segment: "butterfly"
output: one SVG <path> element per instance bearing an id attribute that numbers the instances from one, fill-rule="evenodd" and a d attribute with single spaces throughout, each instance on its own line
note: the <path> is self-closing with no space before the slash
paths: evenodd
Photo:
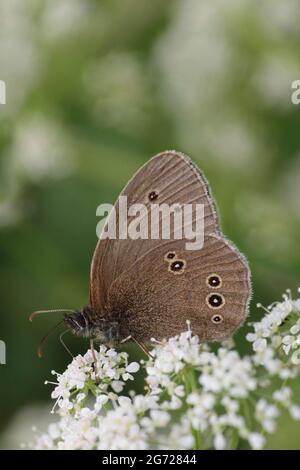
<path id="1" fill-rule="evenodd" d="M 153 338 L 160 340 L 174 336 L 186 330 L 186 321 L 190 322 L 194 334 L 198 335 L 201 341 L 220 341 L 231 336 L 244 321 L 247 315 L 251 294 L 250 270 L 246 259 L 230 241 L 226 239 L 221 231 L 215 204 L 210 192 L 209 186 L 203 174 L 187 155 L 175 151 L 166 151 L 153 157 L 130 180 L 120 195 L 127 197 L 128 205 L 143 204 L 150 210 L 152 204 L 177 204 L 181 206 L 187 204 L 202 204 L 204 209 L 204 242 L 201 250 L 187 250 L 185 238 L 178 239 L 173 232 L 169 239 L 113 239 L 100 237 L 92 260 L 90 278 L 90 293 L 88 305 L 79 311 L 64 311 L 64 321 L 75 335 L 97 340 L 103 344 L 116 345 L 131 339 L 141 344 L 147 343 Z M 115 205 L 115 213 L 118 214 L 120 197 Z M 116 225 L 120 228 L 120 221 L 117 215 Z M 35 312 L 32 317 L 39 313 Z"/>

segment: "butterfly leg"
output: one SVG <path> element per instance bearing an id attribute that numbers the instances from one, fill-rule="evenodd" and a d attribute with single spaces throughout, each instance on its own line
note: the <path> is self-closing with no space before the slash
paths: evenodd
<path id="1" fill-rule="evenodd" d="M 119 344 L 123 344 L 132 339 L 132 336 L 130 335 L 119 342 L 121 343 Z"/>
<path id="2" fill-rule="evenodd" d="M 74 357 L 72 353 L 65 343 L 63 339 L 63 336 L 71 330 L 69 329 L 66 330 L 60 334 L 60 341 L 62 345 L 65 349 L 70 355 L 72 358 L 73 360 L 74 358 Z"/>
<path id="3" fill-rule="evenodd" d="M 144 344 L 140 342 L 135 338 L 132 335 L 131 338 L 148 357 L 149 359 L 153 359 L 153 357 Z"/>
<path id="4" fill-rule="evenodd" d="M 94 342 L 93 339 L 90 339 L 90 346 L 94 362 L 94 370 L 96 379 L 96 383 L 98 379 L 97 378 L 98 371 L 97 368 L 97 360 L 94 346 Z"/>

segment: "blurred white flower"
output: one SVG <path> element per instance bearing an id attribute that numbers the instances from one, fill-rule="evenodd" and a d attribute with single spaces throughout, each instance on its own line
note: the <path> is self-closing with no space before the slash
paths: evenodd
<path id="1" fill-rule="evenodd" d="M 300 187 L 299 183 L 300 179 L 300 150 L 294 156 L 285 172 L 282 175 L 280 181 L 278 185 L 278 194 L 280 194 L 289 208 L 290 214 L 288 214 L 298 221 L 300 220 Z"/>
<path id="2" fill-rule="evenodd" d="M 299 5 L 298 0 L 285 0 L 284 4 L 281 0 L 263 0 L 257 4 L 261 12 L 261 18 L 265 25 L 266 19 L 268 20 L 267 27 L 273 30 L 273 34 L 277 36 L 279 31 L 283 36 L 288 32 L 289 34 L 294 33 L 297 35 L 299 34 L 299 27 L 300 18 Z"/>
<path id="3" fill-rule="evenodd" d="M 215 163 L 226 169 L 245 171 L 255 171 L 257 164 L 260 168 L 265 162 L 258 156 L 263 153 L 266 158 L 268 153 L 264 146 L 261 134 L 252 126 L 235 96 L 244 88 L 243 75 L 240 64 L 246 60 L 237 43 L 235 27 L 238 21 L 242 22 L 248 11 L 255 12 L 255 7 L 250 0 L 243 0 L 243 7 L 234 0 L 216 0 L 212 2 L 200 2 L 196 0 L 187 0 L 183 3 L 179 2 L 174 10 L 169 27 L 159 40 L 154 50 L 154 61 L 160 73 L 159 85 L 162 99 L 174 122 L 182 146 L 192 153 L 205 155 Z"/>
<path id="4" fill-rule="evenodd" d="M 216 450 L 224 450 L 226 447 L 226 441 L 225 437 L 221 434 L 217 434 L 214 439 L 214 446 Z"/>
<path id="5" fill-rule="evenodd" d="M 291 405 L 289 409 L 291 416 L 294 420 L 300 420 L 300 406 L 295 405 Z"/>
<path id="6" fill-rule="evenodd" d="M 15 137 L 9 153 L 7 165 L 11 168 L 11 172 L 29 180 L 38 181 L 48 177 L 61 177 L 65 176 L 71 171 L 73 162 L 70 157 L 67 150 L 66 139 L 58 125 L 40 115 L 33 117 L 24 124 L 20 124 L 15 133 Z"/>
<path id="7" fill-rule="evenodd" d="M 0 200 L 0 228 L 15 224 L 21 221 L 23 215 L 18 204 L 17 203 L 14 199 L 15 198 L 7 198 L 3 200 Z"/>
<path id="8" fill-rule="evenodd" d="M 248 437 L 248 440 L 250 445 L 253 450 L 260 450 L 264 447 L 265 443 L 266 442 L 264 437 L 261 434 L 257 433 L 250 433 Z"/>
<path id="9" fill-rule="evenodd" d="M 298 77 L 299 69 L 297 61 L 292 59 L 294 57 L 286 57 L 286 54 L 280 56 L 278 52 L 273 56 L 263 57 L 260 66 L 259 66 L 253 79 L 259 93 L 259 98 L 262 102 L 271 107 L 278 107 L 282 109 L 287 109 L 291 106 L 290 102 L 291 92 L 291 84 L 296 77 Z"/>
<path id="10" fill-rule="evenodd" d="M 147 116 L 150 103 L 147 86 L 146 73 L 141 62 L 136 55 L 124 53 L 110 53 L 105 57 L 98 61 L 92 63 L 86 67 L 83 77 L 83 81 L 88 95 L 92 100 L 91 107 L 96 118 L 104 121 L 106 125 L 115 126 L 125 131 L 138 130 L 143 130 L 143 126 L 147 125 Z"/>
<path id="11" fill-rule="evenodd" d="M 273 433 L 275 431 L 276 427 L 276 419 L 279 415 L 279 411 L 277 407 L 268 403 L 265 399 L 261 399 L 257 402 L 256 407 L 256 412 L 255 410 L 257 420 L 260 422 L 264 430 L 269 433 Z"/>
<path id="12" fill-rule="evenodd" d="M 42 31 L 45 36 L 50 39 L 61 39 L 62 36 L 82 30 L 88 25 L 88 21 L 93 10 L 91 3 L 88 0 L 84 2 L 80 0 L 65 0 L 62 2 L 59 0 L 48 0 L 44 2 L 41 20 Z"/>
<path id="13" fill-rule="evenodd" d="M 288 387 L 284 387 L 282 388 L 277 390 L 273 393 L 273 397 L 275 401 L 277 401 L 281 403 L 285 406 L 287 406 L 289 405 L 292 394 L 292 392 L 290 388 Z"/>
<path id="14" fill-rule="evenodd" d="M 1 114 L 8 115 L 17 112 L 35 83 L 38 75 L 40 59 L 39 52 L 35 39 L 34 6 L 34 0 L 29 0 L 25 2 L 21 0 L 10 0 L 1 2 L 0 9 L 0 63 L 1 79 L 5 80 L 7 87 L 7 105 L 1 108 Z"/>

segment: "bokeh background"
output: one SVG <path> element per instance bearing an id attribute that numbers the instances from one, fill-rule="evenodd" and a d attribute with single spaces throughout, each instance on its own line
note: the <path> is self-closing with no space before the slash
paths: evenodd
<path id="1" fill-rule="evenodd" d="M 291 103 L 291 82 L 300 78 L 300 9 L 298 0 L 113 0 L 0 0 L 0 78 L 7 84 L 7 104 L 0 106 L 0 337 L 7 345 L 7 365 L 0 366 L 0 448 L 17 448 L 21 442 L 29 439 L 31 425 L 37 424 L 41 429 L 49 418 L 49 389 L 43 383 L 53 369 L 62 370 L 70 360 L 55 334 L 48 340 L 43 361 L 36 357 L 36 343 L 58 319 L 57 315 L 37 319 L 33 325 L 28 322 L 28 314 L 35 309 L 62 307 L 77 308 L 87 303 L 90 261 L 96 242 L 96 207 L 101 203 L 114 201 L 132 173 L 152 155 L 166 149 L 177 149 L 189 154 L 204 171 L 210 182 L 220 210 L 223 230 L 249 258 L 253 273 L 254 295 L 251 311 L 253 320 L 261 314 L 254 305 L 259 301 L 266 304 L 279 299 L 287 286 L 295 291 L 300 284 L 300 107 Z M 268 448 L 300 448 L 299 427 L 283 417 L 279 433 L 268 441 Z M 84 341 L 65 337 L 72 352 L 83 352 L 87 346 Z M 246 326 L 239 332 L 237 340 L 241 351 L 246 352 L 249 348 L 244 339 Z"/>

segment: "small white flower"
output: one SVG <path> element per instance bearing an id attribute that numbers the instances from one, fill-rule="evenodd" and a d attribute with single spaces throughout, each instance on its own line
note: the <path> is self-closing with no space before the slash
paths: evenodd
<path id="1" fill-rule="evenodd" d="M 267 347 L 267 343 L 266 339 L 258 338 L 260 339 L 255 340 L 253 346 L 254 351 L 257 352 L 263 352 Z"/>
<path id="2" fill-rule="evenodd" d="M 281 389 L 279 389 L 274 392 L 273 395 L 274 400 L 280 402 L 284 405 L 288 405 L 290 401 L 292 393 L 290 388 L 288 387 L 284 387 Z"/>
<path id="3" fill-rule="evenodd" d="M 109 399 L 107 395 L 98 395 L 96 399 L 96 402 L 94 406 L 94 409 L 99 412 L 100 411 L 102 410 L 103 406 L 107 403 Z"/>
<path id="4" fill-rule="evenodd" d="M 131 401 L 130 398 L 129 398 L 125 396 L 120 396 L 118 399 L 119 404 L 124 407 L 124 406 L 129 405 L 131 405 Z"/>
<path id="5" fill-rule="evenodd" d="M 300 320 L 298 320 L 297 323 L 290 328 L 290 333 L 293 335 L 297 335 L 295 334 L 299 333 L 300 329 Z"/>
<path id="6" fill-rule="evenodd" d="M 291 405 L 289 409 L 290 414 L 293 419 L 298 421 L 299 419 L 300 421 L 300 406 L 295 405 Z"/>
<path id="7" fill-rule="evenodd" d="M 299 365 L 300 363 L 300 349 L 299 349 L 293 353 L 291 357 L 291 360 L 292 364 L 297 365 Z"/>
<path id="8" fill-rule="evenodd" d="M 151 410 L 150 412 L 150 416 L 155 426 L 160 427 L 165 427 L 168 423 L 170 420 L 170 416 L 167 412 L 158 410 Z"/>
<path id="9" fill-rule="evenodd" d="M 225 449 L 227 444 L 224 435 L 220 434 L 217 434 L 214 438 L 214 446 L 216 450 L 223 450 Z"/>
<path id="10" fill-rule="evenodd" d="M 133 362 L 131 363 L 126 367 L 126 371 L 130 373 L 135 373 L 139 371 L 140 367 L 140 366 L 137 362 Z"/>
<path id="11" fill-rule="evenodd" d="M 114 392 L 118 393 L 122 392 L 122 391 L 124 387 L 124 382 L 120 381 L 113 380 L 111 384 L 111 386 Z"/>
<path id="12" fill-rule="evenodd" d="M 77 403 L 81 403 L 86 397 L 87 396 L 83 393 L 79 393 L 76 398 Z"/>
<path id="13" fill-rule="evenodd" d="M 264 447 L 265 443 L 265 438 L 261 435 L 258 433 L 250 433 L 248 437 L 248 441 L 252 449 L 256 450 L 260 450 Z"/>

